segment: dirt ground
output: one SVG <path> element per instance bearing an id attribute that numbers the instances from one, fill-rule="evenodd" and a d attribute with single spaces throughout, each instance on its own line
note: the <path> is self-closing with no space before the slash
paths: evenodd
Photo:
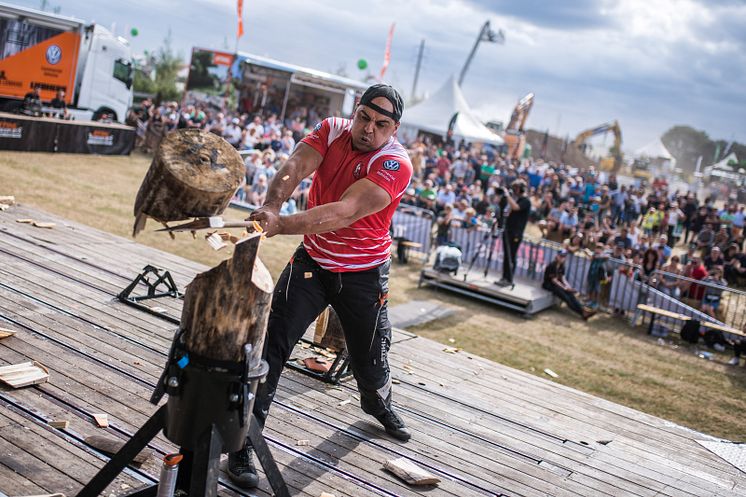
<path id="1" fill-rule="evenodd" d="M 417 288 L 419 272 L 416 265 L 403 266 L 394 264 L 391 280 L 391 306 L 411 300 L 437 300 L 456 311 L 451 316 L 410 330 L 438 341 L 545 378 L 544 369 L 549 368 L 559 375 L 554 381 L 709 434 L 737 441 L 746 441 L 746 367 L 735 368 L 725 365 L 729 355 L 716 354 L 713 362 L 697 358 L 694 347 L 669 339 L 660 344 L 647 336 L 642 328 L 633 329 L 624 319 L 601 315 L 584 323 L 564 307 L 545 311 L 531 319 L 446 292 Z M 17 201 L 122 236 L 131 236 L 135 195 L 151 159 L 138 153 L 128 157 L 116 157 L 0 152 L 0 195 L 15 195 Z M 212 266 L 231 255 L 228 249 L 215 253 L 204 241 L 193 241 L 190 235 L 182 234 L 175 240 L 152 231 L 156 227 L 151 221 L 137 241 Z M 300 237 L 276 237 L 265 242 L 259 255 L 276 278 L 299 241 Z M 243 220 L 245 213 L 231 209 L 224 217 Z"/>

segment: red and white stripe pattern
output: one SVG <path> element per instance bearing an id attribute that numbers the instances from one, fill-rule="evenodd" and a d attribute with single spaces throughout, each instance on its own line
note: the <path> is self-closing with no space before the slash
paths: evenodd
<path id="1" fill-rule="evenodd" d="M 370 152 L 355 152 L 352 148 L 350 131 L 352 120 L 330 117 L 303 141 L 320 152 L 324 158 L 315 175 L 309 195 L 309 208 L 337 201 L 355 181 L 366 178 L 387 191 L 393 201 L 382 210 L 359 220 L 347 227 L 326 233 L 305 235 L 304 246 L 309 254 L 322 268 L 335 272 L 361 271 L 379 266 L 390 258 L 391 239 L 389 229 L 394 212 L 411 179 L 412 167 L 405 149 L 393 137 L 380 149 Z"/>

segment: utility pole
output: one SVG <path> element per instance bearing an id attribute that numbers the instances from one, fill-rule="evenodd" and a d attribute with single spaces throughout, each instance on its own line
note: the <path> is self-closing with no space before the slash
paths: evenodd
<path id="1" fill-rule="evenodd" d="M 416 88 L 421 67 L 424 52 L 425 40 L 426 39 L 422 39 L 421 42 L 418 53 L 415 72 L 414 78 L 411 95 L 411 101 L 414 102 L 416 98 Z"/>
<path id="2" fill-rule="evenodd" d="M 504 44 L 505 40 L 505 36 L 503 31 L 499 30 L 496 32 L 491 29 L 489 19 L 482 27 L 469 55 L 459 76 L 458 85 L 461 86 L 471 62 L 474 57 L 480 42 L 485 41 L 495 43 Z"/>

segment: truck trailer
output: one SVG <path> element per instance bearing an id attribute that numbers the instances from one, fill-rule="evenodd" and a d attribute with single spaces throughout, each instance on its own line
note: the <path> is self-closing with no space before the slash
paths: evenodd
<path id="1" fill-rule="evenodd" d="M 127 40 L 116 36 L 102 26 L 77 19 L 0 2 L 0 110 L 8 112 L 22 112 L 24 97 L 35 87 L 39 87 L 42 102 L 47 103 L 54 99 L 59 89 L 65 92 L 64 99 L 71 114 L 78 120 L 98 120 L 107 116 L 114 121 L 123 122 L 132 103 L 133 71 L 131 49 Z"/>

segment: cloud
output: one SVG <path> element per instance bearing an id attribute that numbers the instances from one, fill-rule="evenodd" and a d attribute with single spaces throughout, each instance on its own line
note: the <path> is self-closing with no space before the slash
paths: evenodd
<path id="1" fill-rule="evenodd" d="M 537 26 L 567 31 L 583 29 L 594 29 L 608 27 L 615 21 L 606 15 L 604 7 L 609 1 L 595 0 L 582 0 L 570 1 L 524 0 L 520 1 L 510 0 L 468 0 L 469 3 L 473 4 L 486 11 L 504 17 L 513 17 Z"/>

